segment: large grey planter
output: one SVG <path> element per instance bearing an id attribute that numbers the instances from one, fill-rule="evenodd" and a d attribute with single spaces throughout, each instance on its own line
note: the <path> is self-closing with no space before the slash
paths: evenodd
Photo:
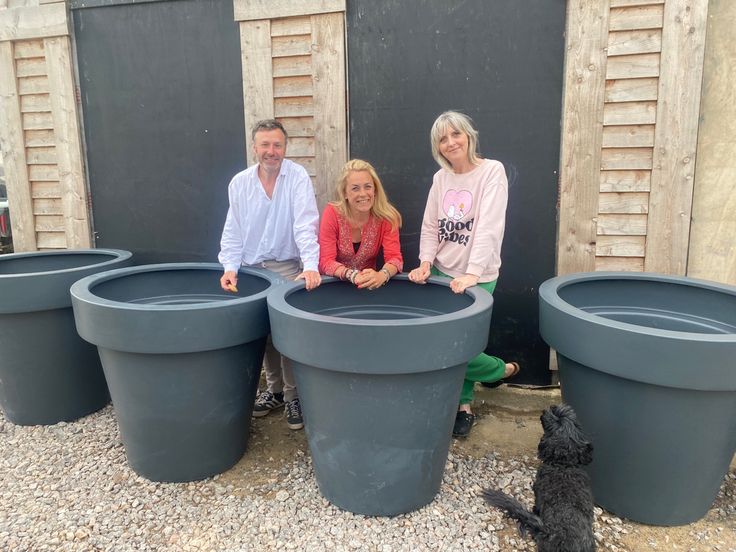
<path id="1" fill-rule="evenodd" d="M 78 334 L 98 347 L 129 464 L 138 474 L 155 481 L 181 482 L 200 479 L 222 472 L 236 463 L 244 454 L 265 343 L 269 330 L 266 295 L 278 278 L 273 272 L 255 269 L 240 269 L 237 295 L 220 290 L 221 266 L 216 264 L 181 263 L 143 266 L 111 271 L 81 280 L 71 288 Z"/>
<path id="2" fill-rule="evenodd" d="M 585 430 L 590 434 L 594 445 L 594 460 L 590 467 L 595 502 L 618 515 L 654 525 L 682 525 L 703 517 L 714 500 L 736 448 L 736 288 L 715 283 L 655 274 L 602 272 L 564 276 L 549 280 L 540 287 L 540 330 L 545 341 L 557 350 L 563 399 L 574 407 Z"/>
<path id="3" fill-rule="evenodd" d="M 268 298 L 274 346 L 292 361 L 316 477 L 321 493 L 332 503 L 351 512 L 370 515 L 394 515 L 420 508 L 433 500 L 440 486 L 467 361 L 483 350 L 487 342 L 492 304 L 491 294 L 477 288 L 460 295 L 452 294 L 445 279 L 432 278 L 424 287 L 410 282 L 400 275 L 376 291 L 359 290 L 344 282 L 328 279 L 318 289 L 307 292 L 301 283 L 290 283 L 275 288 Z"/>
<path id="4" fill-rule="evenodd" d="M 70 421 L 98 410 L 109 402 L 109 395 L 96 350 L 78 336 L 75 330 L 69 290 L 71 285 L 80 278 L 102 271 L 131 264 L 131 252 L 108 249 L 88 249 L 47 252 L 20 253 L 0 256 L 0 405 L 7 419 L 16 424 L 23 425 L 54 424 L 63 421 Z"/>

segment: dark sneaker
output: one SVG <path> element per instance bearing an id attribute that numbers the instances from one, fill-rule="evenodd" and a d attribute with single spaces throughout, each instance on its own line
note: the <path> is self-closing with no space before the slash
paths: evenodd
<path id="1" fill-rule="evenodd" d="M 261 417 L 266 415 L 271 411 L 284 405 L 285 403 L 283 393 L 272 393 L 268 391 L 263 391 L 257 398 L 254 405 L 253 413 L 253 417 Z"/>
<path id="2" fill-rule="evenodd" d="M 286 402 L 285 413 L 288 427 L 293 430 L 298 430 L 303 428 L 304 426 L 301 408 L 299 399 L 295 398 L 294 400 Z"/>
<path id="3" fill-rule="evenodd" d="M 456 418 L 453 429 L 453 437 L 467 437 L 469 434 L 474 423 L 475 417 L 474 415 L 463 411 L 457 411 Z"/>

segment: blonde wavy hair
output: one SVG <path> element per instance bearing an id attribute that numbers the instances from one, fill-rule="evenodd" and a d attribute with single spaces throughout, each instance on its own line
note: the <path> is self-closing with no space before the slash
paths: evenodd
<path id="1" fill-rule="evenodd" d="M 439 144 L 441 139 L 446 133 L 449 127 L 459 131 L 467 135 L 468 139 L 468 161 L 473 165 L 481 164 L 478 152 L 478 133 L 473 124 L 472 119 L 463 113 L 455 111 L 446 111 L 437 117 L 431 128 L 430 134 L 432 154 L 434 158 L 441 167 L 451 172 L 455 172 L 449 162 L 439 151 Z"/>
<path id="2" fill-rule="evenodd" d="M 343 217 L 350 217 L 350 209 L 348 204 L 345 190 L 347 183 L 347 179 L 350 173 L 363 171 L 368 172 L 371 177 L 374 187 L 374 201 L 371 209 L 371 213 L 375 218 L 387 220 L 391 225 L 393 230 L 400 228 L 402 223 L 402 219 L 400 214 L 396 208 L 392 206 L 387 197 L 381 182 L 374 168 L 369 162 L 359 159 L 354 159 L 349 161 L 344 165 L 340 176 L 336 182 L 335 195 L 337 199 L 330 203 Z"/>

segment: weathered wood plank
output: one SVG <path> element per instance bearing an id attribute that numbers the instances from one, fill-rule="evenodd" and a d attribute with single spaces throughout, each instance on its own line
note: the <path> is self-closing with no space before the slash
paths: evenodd
<path id="1" fill-rule="evenodd" d="M 649 245 L 645 262 L 645 270 L 678 275 L 686 274 L 692 203 L 704 50 L 708 4 L 708 0 L 669 0 L 665 5 L 661 69 L 650 199 Z"/>
<path id="2" fill-rule="evenodd" d="M 660 53 L 652 53 L 650 54 L 637 54 L 621 56 L 613 56 L 608 59 L 606 78 L 611 79 L 640 78 L 647 77 L 655 77 L 659 76 L 660 68 Z"/>
<path id="3" fill-rule="evenodd" d="M 31 181 L 31 198 L 61 198 L 61 188 L 58 181 Z"/>
<path id="4" fill-rule="evenodd" d="M 315 134 L 317 171 L 315 191 L 320 212 L 331 197 L 334 183 L 348 157 L 347 146 L 346 97 L 345 87 L 346 75 L 345 71 L 344 16 L 340 12 L 326 15 L 312 16 L 312 24 L 315 47 L 313 54 L 315 113 Z"/>
<path id="5" fill-rule="evenodd" d="M 50 112 L 50 99 L 48 94 L 29 94 L 20 96 L 21 104 L 21 112 L 25 113 L 28 112 Z"/>
<path id="6" fill-rule="evenodd" d="M 603 147 L 613 148 L 634 147 L 652 147 L 654 143 L 654 125 L 623 125 L 621 126 L 604 126 L 602 143 Z"/>
<path id="7" fill-rule="evenodd" d="M 626 78 L 606 81 L 605 102 L 624 102 L 637 101 L 656 100 L 658 91 L 658 78 L 654 77 L 648 78 L 638 78 L 634 79 Z"/>
<path id="8" fill-rule="evenodd" d="M 313 177 L 317 175 L 316 168 L 316 161 L 314 157 L 295 157 L 289 154 L 288 158 L 297 163 L 301 165 L 306 169 L 308 174 Z"/>
<path id="9" fill-rule="evenodd" d="M 30 165 L 28 168 L 28 174 L 29 180 L 36 182 L 37 181 L 47 181 L 58 182 L 60 178 L 58 168 L 56 165 Z"/>
<path id="10" fill-rule="evenodd" d="M 40 38 L 36 40 L 20 40 L 15 42 L 14 47 L 14 55 L 15 59 L 44 57 L 45 53 L 43 46 L 43 42 Z"/>
<path id="11" fill-rule="evenodd" d="M 602 235 L 597 237 L 596 248 L 596 256 L 644 257 L 645 254 L 646 236 L 612 236 Z"/>
<path id="12" fill-rule="evenodd" d="M 640 257 L 596 257 L 595 270 L 600 271 L 619 271 L 642 272 L 644 269 L 644 259 Z"/>
<path id="13" fill-rule="evenodd" d="M 26 148 L 26 157 L 28 165 L 50 165 L 57 164 L 57 150 L 55 146 L 49 147 L 30 147 Z"/>
<path id="14" fill-rule="evenodd" d="M 257 121 L 274 117 L 270 22 L 266 21 L 246 21 L 240 23 L 243 82 L 243 91 L 245 107 L 246 153 L 249 165 L 255 164 L 255 159 L 252 148 L 251 130 Z"/>
<path id="15" fill-rule="evenodd" d="M 68 247 L 66 234 L 62 232 L 39 232 L 37 235 L 37 241 L 39 250 L 65 249 Z"/>
<path id="16" fill-rule="evenodd" d="M 37 246 L 33 218 L 32 204 L 22 129 L 23 116 L 20 111 L 20 101 L 16 88 L 16 77 L 12 42 L 0 42 L 0 104 L 0 150 L 2 151 L 9 207 L 13 217 L 13 238 L 15 252 L 34 251 Z"/>
<path id="17" fill-rule="evenodd" d="M 0 41 L 14 41 L 28 39 L 35 39 L 56 36 L 69 35 L 66 7 L 64 3 L 55 3 L 36 7 L 19 7 L 14 9 L 0 10 Z"/>
<path id="18" fill-rule="evenodd" d="M 612 8 L 630 6 L 648 5 L 657 4 L 664 4 L 666 0 L 610 0 L 610 7 Z"/>
<path id="19" fill-rule="evenodd" d="M 628 192 L 649 191 L 651 180 L 651 170 L 605 170 L 600 172 L 600 192 Z"/>
<path id="20" fill-rule="evenodd" d="M 301 17 L 292 17 L 281 19 L 275 19 L 271 21 L 271 36 L 307 35 L 311 35 L 311 20 L 309 16 L 305 16 Z"/>
<path id="21" fill-rule="evenodd" d="M 608 8 L 604 2 L 567 2 L 565 91 L 561 156 L 558 259 L 557 274 L 564 274 L 581 271 L 591 271 L 595 269 L 596 220 L 598 205 L 598 185 L 601 157 L 603 105 L 607 56 L 604 50 L 608 34 Z"/>
<path id="22" fill-rule="evenodd" d="M 638 29 L 636 30 L 610 32 L 608 43 L 608 55 L 613 56 L 661 52 L 661 29 Z"/>
<path id="23" fill-rule="evenodd" d="M 648 199 L 649 194 L 646 192 L 602 192 L 599 196 L 599 213 L 608 214 L 646 214 L 648 211 Z"/>
<path id="24" fill-rule="evenodd" d="M 601 154 L 601 170 L 627 170 L 652 169 L 652 156 L 653 158 L 652 148 L 603 148 Z"/>
<path id="25" fill-rule="evenodd" d="M 32 147 L 55 146 L 55 138 L 52 130 L 28 130 L 24 132 L 24 140 L 26 147 Z"/>
<path id="26" fill-rule="evenodd" d="M 272 37 L 271 41 L 272 45 L 272 58 L 307 55 L 312 52 L 312 35 L 298 35 L 296 36 L 282 36 Z"/>
<path id="27" fill-rule="evenodd" d="M 65 232 L 64 217 L 59 215 L 37 215 L 35 218 L 35 228 L 36 232 Z"/>
<path id="28" fill-rule="evenodd" d="M 62 198 L 35 198 L 32 200 L 33 206 L 33 215 L 63 215 Z"/>
<path id="29" fill-rule="evenodd" d="M 47 76 L 43 75 L 39 76 L 25 77 L 18 79 L 18 91 L 19 95 L 48 93 L 49 92 Z"/>
<path id="30" fill-rule="evenodd" d="M 312 68 L 311 53 L 310 55 L 285 57 L 281 58 L 274 58 L 272 62 L 273 77 L 306 76 L 312 76 Z"/>
<path id="31" fill-rule="evenodd" d="M 733 30 L 736 26 L 736 1 L 709 2 L 701 107 L 701 120 L 698 133 L 697 158 L 687 271 L 688 276 L 736 285 L 736 185 L 736 142 L 734 138 L 734 122 L 736 118 L 736 89 L 733 82 L 733 70 L 736 57 L 736 43 L 733 39 Z"/>
<path id="32" fill-rule="evenodd" d="M 235 21 L 260 20 L 337 12 L 345 12 L 346 0 L 301 0 L 297 2 L 290 0 L 234 0 L 234 17 Z"/>
<path id="33" fill-rule="evenodd" d="M 284 127 L 289 137 L 311 137 L 315 135 L 315 125 L 313 117 L 286 117 L 278 119 Z"/>
<path id="34" fill-rule="evenodd" d="M 23 130 L 36 130 L 53 129 L 53 120 L 50 112 L 44 112 L 40 113 L 22 113 L 22 126 Z"/>
<path id="35" fill-rule="evenodd" d="M 81 140 L 74 83 L 70 41 L 68 37 L 45 38 L 45 47 L 50 68 L 48 76 L 50 89 L 51 108 L 56 134 L 56 144 L 67 246 L 71 248 L 87 248 L 91 246 L 91 232 L 87 207 L 87 197 Z"/>
<path id="36" fill-rule="evenodd" d="M 277 98 L 273 100 L 274 115 L 276 118 L 287 117 L 302 117 L 315 115 L 315 103 L 313 97 L 305 96 L 307 97 L 289 98 Z M 317 91 L 315 89 L 315 96 Z"/>
<path id="37" fill-rule="evenodd" d="M 288 140 L 287 152 L 289 156 L 300 157 L 315 157 L 315 137 L 295 137 Z"/>
<path id="38" fill-rule="evenodd" d="M 618 31 L 640 29 L 662 28 L 664 9 L 662 4 L 649 5 L 630 6 L 610 8 L 610 16 L 609 31 Z"/>
<path id="39" fill-rule="evenodd" d="M 654 124 L 656 117 L 656 102 L 651 101 L 649 102 L 606 103 L 604 106 L 604 126 L 617 125 L 645 125 Z"/>
<path id="40" fill-rule="evenodd" d="M 284 97 L 307 96 L 313 95 L 313 82 L 311 76 L 302 76 L 298 77 L 288 77 L 274 78 L 273 81 L 274 97 Z"/>
<path id="41" fill-rule="evenodd" d="M 597 231 L 597 235 L 640 235 L 645 236 L 647 229 L 647 216 L 644 214 L 599 214 L 598 218 Z"/>
<path id="42" fill-rule="evenodd" d="M 20 59 L 15 62 L 16 70 L 16 75 L 18 78 L 25 77 L 42 76 L 47 74 L 46 62 L 45 58 L 28 58 L 26 59 Z"/>

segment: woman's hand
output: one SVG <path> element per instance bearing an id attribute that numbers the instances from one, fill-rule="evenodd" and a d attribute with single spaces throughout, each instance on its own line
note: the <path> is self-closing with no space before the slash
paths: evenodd
<path id="1" fill-rule="evenodd" d="M 374 270 L 370 268 L 365 268 L 355 278 L 354 284 L 360 289 L 366 289 L 373 290 L 385 284 L 387 280 L 386 274 L 382 272 Z"/>
<path id="2" fill-rule="evenodd" d="M 305 280 L 305 286 L 308 292 L 318 287 L 321 283 L 321 277 L 318 271 L 310 270 L 305 270 L 295 278 L 296 280 L 303 279 Z"/>
<path id="3" fill-rule="evenodd" d="M 410 281 L 420 284 L 424 284 L 431 274 L 430 270 L 431 264 L 427 261 L 423 261 L 419 267 L 414 269 L 410 271 L 408 277 Z"/>
<path id="4" fill-rule="evenodd" d="M 464 274 L 466 275 L 453 279 L 450 283 L 450 287 L 453 292 L 457 294 L 463 293 L 467 288 L 475 286 L 478 282 L 479 276 L 471 274 Z"/>

